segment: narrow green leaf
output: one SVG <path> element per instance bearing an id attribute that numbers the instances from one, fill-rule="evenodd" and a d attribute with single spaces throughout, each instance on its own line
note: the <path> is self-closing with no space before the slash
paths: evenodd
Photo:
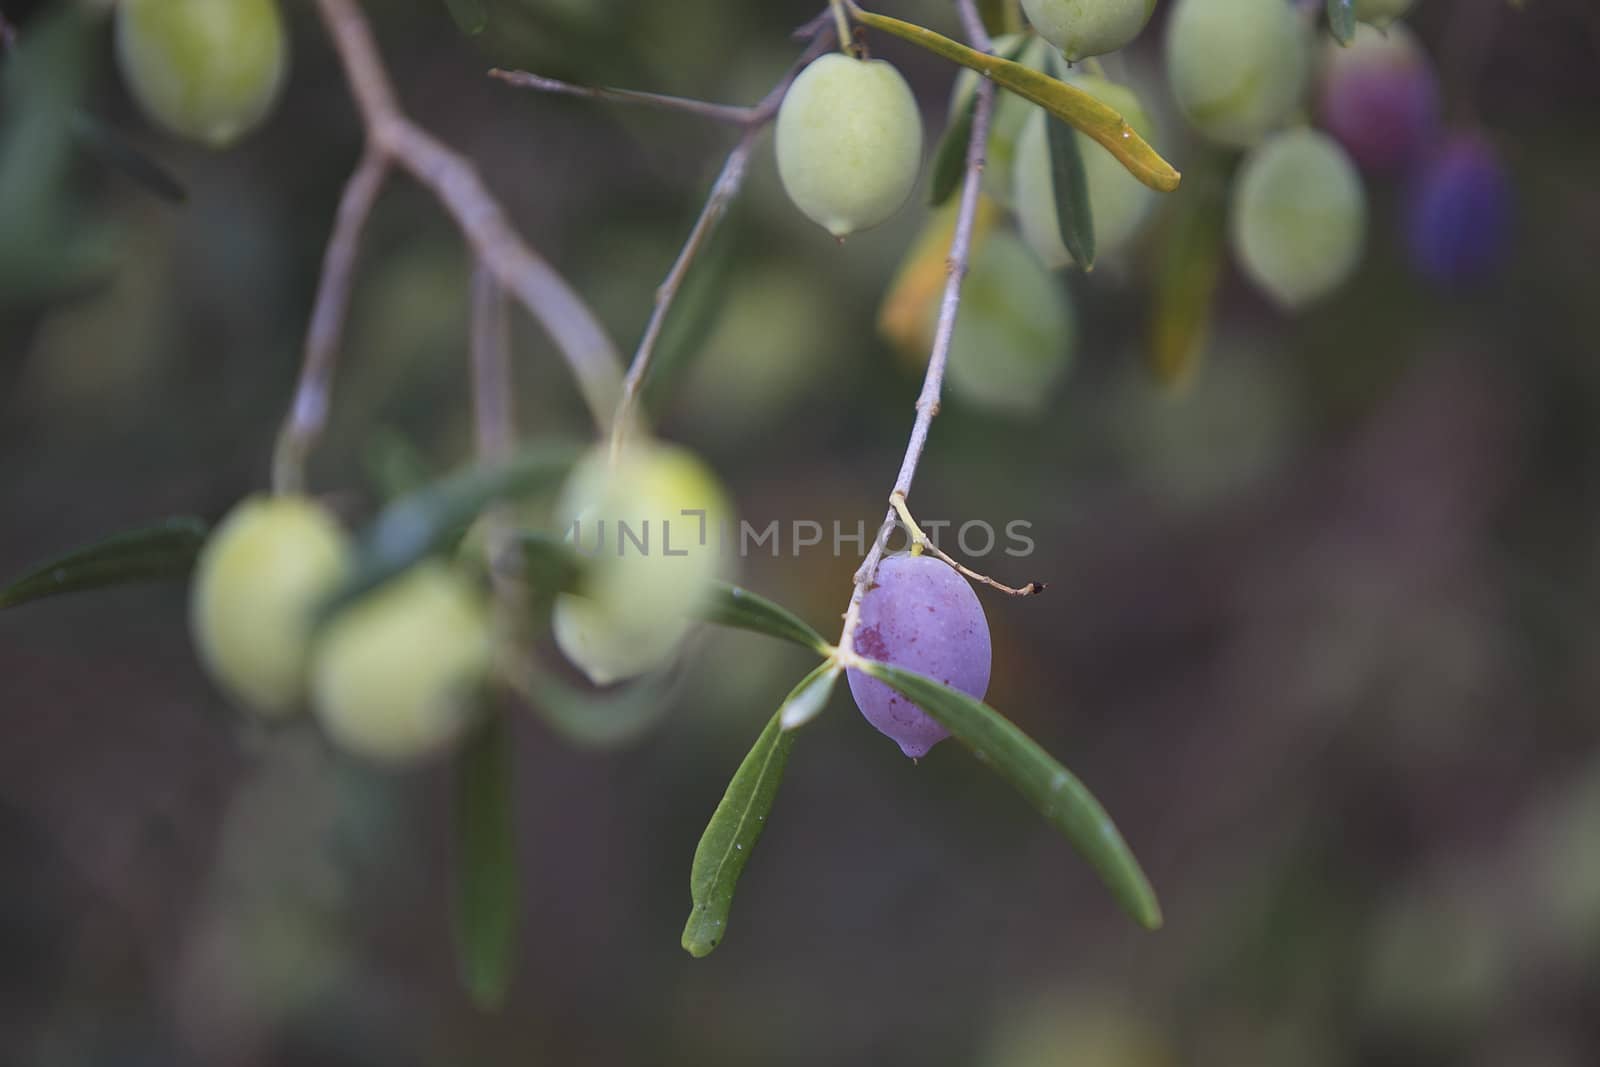
<path id="1" fill-rule="evenodd" d="M 569 445 L 545 444 L 530 447 L 504 462 L 471 466 L 388 504 L 363 536 L 351 575 L 324 607 L 324 617 L 353 600 L 366 594 L 456 537 L 488 504 L 500 499 L 521 495 L 557 481 L 577 459 L 577 450 Z"/>
<path id="2" fill-rule="evenodd" d="M 652 369 L 642 385 L 644 406 L 653 410 L 683 378 L 706 347 L 728 304 L 729 287 L 745 243 L 745 199 L 737 198 L 729 205 L 721 221 L 713 230 L 687 274 L 663 325 L 652 362 Z"/>
<path id="3" fill-rule="evenodd" d="M 478 36 L 487 27 L 488 14 L 483 0 L 445 0 L 448 9 L 460 32 L 467 36 Z"/>
<path id="4" fill-rule="evenodd" d="M 121 172 L 149 192 L 166 201 L 180 203 L 187 199 L 187 193 L 181 182 L 164 167 L 145 153 L 120 133 L 97 118 L 79 111 L 72 117 L 71 130 L 78 147 L 107 167 Z"/>
<path id="5" fill-rule="evenodd" d="M 693 905 L 681 939 L 683 949 L 700 959 L 715 949 L 724 936 L 737 882 L 764 828 L 783 776 L 796 734 L 781 730 L 780 712 L 774 714 L 740 765 L 701 838 L 692 863 L 690 886 Z M 815 681 L 816 671 L 802 680 L 788 699 Z"/>
<path id="6" fill-rule="evenodd" d="M 826 706 L 842 668 L 831 658 L 812 670 L 791 693 L 779 710 L 780 727 L 785 731 L 793 731 L 806 724 L 818 715 Z"/>
<path id="7" fill-rule="evenodd" d="M 1086 787 L 1018 728 L 989 706 L 924 676 L 880 662 L 866 660 L 860 669 L 889 685 L 943 725 L 985 763 L 1011 782 L 1079 851 L 1100 876 L 1124 910 L 1147 929 L 1158 929 L 1163 922 L 1157 898 L 1145 875 L 1110 818 Z"/>
<path id="8" fill-rule="evenodd" d="M 1180 385 L 1191 378 L 1203 353 L 1212 320 L 1215 296 L 1221 277 L 1226 235 L 1226 215 L 1231 163 L 1218 152 L 1200 153 L 1192 163 L 1190 180 L 1172 202 L 1172 212 L 1164 233 L 1152 304 L 1148 356 L 1150 369 L 1159 382 L 1170 387 Z"/>
<path id="9" fill-rule="evenodd" d="M 512 738 L 508 717 L 496 711 L 474 733 L 456 756 L 454 812 L 457 856 L 454 925 L 456 950 L 462 979 L 474 1002 L 485 1011 L 500 1007 L 516 963 L 520 881 L 516 856 Z"/>
<path id="10" fill-rule="evenodd" d="M 930 175 L 929 204 L 936 207 L 945 203 L 958 187 L 964 172 L 977 100 L 977 92 L 969 94 L 950 124 L 936 149 Z M 1004 57 L 1009 60 L 1016 61 L 1033 40 L 1025 35 Z"/>
<path id="11" fill-rule="evenodd" d="M 922 26 L 860 9 L 851 3 L 852 14 L 865 25 L 898 36 L 947 59 L 989 76 L 996 84 L 1040 106 L 1104 146 L 1138 180 L 1157 191 L 1169 192 L 1177 188 L 1182 176 L 1143 139 L 1120 114 L 1091 95 L 1015 61 L 977 51 Z"/>
<path id="12" fill-rule="evenodd" d="M 1326 12 L 1331 34 L 1342 44 L 1347 44 L 1354 38 L 1356 21 L 1353 8 L 1353 0 L 1326 0 Z"/>
<path id="13" fill-rule="evenodd" d="M 40 565 L 0 590 L 0 609 L 55 595 L 135 582 L 187 577 L 209 530 L 205 522 L 195 517 L 177 517 L 140 529 L 122 533 Z"/>
<path id="14" fill-rule="evenodd" d="M 676 676 L 670 671 L 650 676 L 616 688 L 603 690 L 585 690 L 572 685 L 530 660 L 518 665 L 509 681 L 552 730 L 575 747 L 594 750 L 618 747 L 634 740 L 655 725 L 669 709 Z"/>
<path id="15" fill-rule="evenodd" d="M 714 590 L 702 610 L 703 618 L 715 624 L 748 630 L 791 642 L 826 656 L 832 653 L 832 646 L 810 626 L 783 607 L 741 587 L 720 582 L 714 584 Z"/>
<path id="16" fill-rule="evenodd" d="M 1086 176 L 1076 130 L 1053 116 L 1046 116 L 1046 123 L 1051 175 L 1058 228 L 1063 244 L 1072 257 L 1074 264 L 1086 272 L 1092 269 L 1096 253 L 1095 236 Z"/>
<path id="17" fill-rule="evenodd" d="M 378 428 L 367 441 L 362 454 L 363 465 L 368 479 L 383 501 L 387 502 L 422 488 L 429 479 L 428 462 L 413 442 L 396 428 L 384 426 Z"/>

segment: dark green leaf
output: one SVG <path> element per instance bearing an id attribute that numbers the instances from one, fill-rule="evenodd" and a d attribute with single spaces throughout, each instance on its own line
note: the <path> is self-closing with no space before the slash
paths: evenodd
<path id="1" fill-rule="evenodd" d="M 487 26 L 488 14 L 483 0 L 444 0 L 459 30 L 467 36 L 478 36 Z"/>
<path id="2" fill-rule="evenodd" d="M 508 717 L 497 712 L 478 728 L 457 755 L 455 773 L 455 816 L 457 861 L 454 924 L 456 950 L 463 981 L 475 1004 L 486 1010 L 497 1008 L 502 1002 L 516 962 L 520 882 L 516 855 L 512 737 Z"/>
<path id="3" fill-rule="evenodd" d="M 577 591 L 583 571 L 583 559 L 567 542 L 541 532 L 523 531 L 517 534 L 517 544 L 521 551 L 524 580 L 541 604 L 547 604 L 557 593 Z"/>
<path id="4" fill-rule="evenodd" d="M 79 112 L 73 117 L 71 128 L 78 147 L 107 167 L 121 172 L 152 194 L 170 202 L 184 202 L 187 197 L 186 190 L 176 177 L 114 129 L 95 117 Z"/>
<path id="5" fill-rule="evenodd" d="M 574 746 L 591 750 L 616 747 L 632 741 L 656 724 L 670 707 L 675 676 L 671 672 L 650 676 L 613 689 L 585 690 L 570 684 L 528 660 L 518 665 L 509 682 L 553 730 Z"/>
<path id="6" fill-rule="evenodd" d="M 397 500 L 386 507 L 363 536 L 352 574 L 324 607 L 324 617 L 369 592 L 453 540 L 490 503 L 530 492 L 559 480 L 577 458 L 577 450 L 569 445 L 545 444 L 530 447 L 504 462 L 469 467 Z"/>
<path id="7" fill-rule="evenodd" d="M 936 149 L 930 175 L 929 203 L 936 207 L 945 203 L 958 187 L 965 169 L 966 156 L 970 140 L 977 98 L 977 92 L 968 95 L 950 124 Z M 1032 39 L 1025 36 L 1003 57 L 1009 61 L 1014 61 L 1026 50 Z"/>
<path id="8" fill-rule="evenodd" d="M 727 294 L 742 243 L 744 199 L 740 198 L 730 204 L 725 215 L 712 232 L 685 278 L 663 325 L 652 362 L 653 369 L 642 384 L 645 404 L 653 408 L 682 377 L 704 349 L 728 302 Z"/>
<path id="9" fill-rule="evenodd" d="M 889 685 L 943 725 L 981 760 L 1011 782 L 1080 852 L 1100 876 L 1124 910 L 1147 929 L 1158 929 L 1163 922 L 1158 901 L 1145 875 L 1110 818 L 1084 785 L 1020 730 L 989 706 L 924 676 L 879 662 L 866 661 L 860 669 Z"/>
<path id="10" fill-rule="evenodd" d="M 838 672 L 831 663 L 823 663 L 802 679 L 770 720 L 735 773 L 698 844 L 692 864 L 690 886 L 693 905 L 680 941 L 684 949 L 698 959 L 715 949 L 725 935 L 737 883 L 764 829 L 780 785 L 796 734 L 782 730 L 783 710 L 821 685 L 831 689 Z"/>
<path id="11" fill-rule="evenodd" d="M 187 577 L 207 534 L 207 524 L 195 517 L 170 518 L 152 526 L 124 533 L 70 553 L 35 568 L 0 591 L 0 609 L 59 594 L 142 581 Z"/>
<path id="12" fill-rule="evenodd" d="M 1354 38 L 1356 21 L 1353 8 L 1353 0 L 1326 0 L 1326 11 L 1331 34 L 1342 44 L 1347 44 Z"/>
<path id="13" fill-rule="evenodd" d="M 715 583 L 714 591 L 702 610 L 703 618 L 715 624 L 748 630 L 791 642 L 826 656 L 832 651 L 829 643 L 806 623 L 780 605 L 740 587 L 723 583 Z"/>
<path id="14" fill-rule="evenodd" d="M 1046 122 L 1052 182 L 1058 228 L 1063 244 L 1079 268 L 1085 271 L 1092 269 L 1096 253 L 1094 228 L 1086 178 L 1077 131 L 1054 116 L 1046 115 Z"/>

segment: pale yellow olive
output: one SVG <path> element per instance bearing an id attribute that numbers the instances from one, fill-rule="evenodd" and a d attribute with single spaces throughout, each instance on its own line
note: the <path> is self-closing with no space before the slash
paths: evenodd
<path id="1" fill-rule="evenodd" d="M 1118 50 L 1130 43 L 1145 27 L 1155 7 L 1155 0 L 1022 0 L 1022 6 L 1030 22 L 1040 35 L 1056 47 L 1072 62 Z"/>
<path id="2" fill-rule="evenodd" d="M 276 0 L 120 0 L 116 7 L 116 53 L 125 82 L 145 113 L 157 124 L 178 135 L 218 148 L 227 146 L 259 124 L 270 113 L 286 77 L 288 47 L 284 21 Z"/>
<path id="3" fill-rule="evenodd" d="M 723 546 L 733 516 L 725 494 L 712 472 L 688 450 L 655 442 L 639 442 L 625 447 L 614 462 L 607 448 L 598 448 L 582 460 L 565 485 L 557 509 L 558 530 L 587 558 L 582 588 L 557 598 L 553 623 L 557 642 L 569 659 L 599 685 L 645 674 L 670 660 L 710 590 L 710 581 L 729 572 L 732 555 Z"/>
<path id="4" fill-rule="evenodd" d="M 350 555 L 346 533 L 320 506 L 303 496 L 251 497 L 234 508 L 213 534 L 200 553 L 191 592 L 191 629 L 201 660 L 220 685 L 244 704 L 264 715 L 278 718 L 301 707 L 313 611 L 346 573 Z"/>
<path id="5" fill-rule="evenodd" d="M 1302 104 L 1309 78 L 1311 31 L 1290 0 L 1178 0 L 1168 21 L 1166 44 L 1166 67 L 1173 95 L 1189 123 L 1207 138 L 1230 145 L 1249 146 L 1286 121 Z"/>
<path id="6" fill-rule="evenodd" d="M 1015 205 L 1021 232 L 1038 257 L 1053 270 L 1073 262 L 1060 236 L 1046 122 L 1053 121 L 1040 109 L 1030 108 L 1034 112 L 1020 134 L 1015 175 Z M 1080 133 L 1075 135 L 1083 164 L 1098 256 L 1113 255 L 1134 237 L 1151 210 L 1154 193 L 1136 179 L 1102 146 Z M 1151 124 L 1133 91 L 1095 76 L 1074 76 L 1071 82 L 1119 112 L 1144 138 L 1152 135 Z"/>
<path id="7" fill-rule="evenodd" d="M 903 77 L 885 60 L 859 60 L 837 52 L 816 59 L 800 74 L 786 94 L 777 119 L 776 152 L 780 178 L 790 198 L 802 212 L 838 238 L 882 223 L 904 204 L 916 182 L 922 151 L 922 127 L 916 102 Z"/>
<path id="8" fill-rule="evenodd" d="M 1074 338 L 1074 316 L 1069 296 L 1057 277 L 1049 272 L 1022 240 L 1007 231 L 993 231 L 976 250 L 963 289 L 963 297 L 950 350 L 947 375 L 952 393 L 972 406 L 1004 414 L 1029 415 L 1042 411 L 1070 365 Z"/>
<path id="9" fill-rule="evenodd" d="M 1348 278 L 1360 259 L 1365 240 L 1366 206 L 1364 190 L 1356 167 L 1336 141 L 1321 132 L 1303 129 L 1280 134 L 1265 142 L 1248 156 L 1235 180 L 1230 211 L 1231 243 L 1246 276 L 1288 310 L 1298 308 L 1331 292 Z"/>
<path id="10" fill-rule="evenodd" d="M 441 563 L 424 562 L 353 604 L 326 623 L 312 655 L 311 692 L 318 719 L 334 743 L 361 757 L 387 763 L 411 763 L 449 747 L 473 717 L 492 664 L 492 629 L 485 597 L 467 577 Z"/>

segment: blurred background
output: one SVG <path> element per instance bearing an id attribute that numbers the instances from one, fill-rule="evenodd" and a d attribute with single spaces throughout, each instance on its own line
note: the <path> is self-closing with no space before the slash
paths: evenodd
<path id="1" fill-rule="evenodd" d="M 567 747 L 531 713 L 516 715 L 523 912 L 520 967 L 504 1010 L 480 1014 L 460 988 L 450 947 L 448 769 L 383 774 L 340 757 L 309 726 L 265 733 L 228 705 L 194 661 L 182 587 L 128 587 L 0 613 L 0 1061 L 19 1064 L 527 1064 L 1432 1065 L 1573 1067 L 1600 1062 L 1600 456 L 1600 194 L 1600 13 L 1589 0 L 1423 0 L 1410 24 L 1441 73 L 1447 124 L 1483 134 L 1510 173 L 1512 227 L 1475 284 L 1440 285 L 1414 268 L 1405 240 L 1406 180 L 1369 180 L 1370 228 L 1361 269 L 1338 293 L 1298 316 L 1283 315 L 1225 266 L 1209 334 L 1184 387 L 1160 385 L 1146 365 L 1163 218 L 1117 261 L 1059 280 L 1077 311 L 1071 368 L 1031 414 L 998 415 L 950 396 L 913 494 L 919 516 L 1032 523 L 1033 557 L 987 561 L 1000 580 L 1049 582 L 1037 599 L 984 596 L 997 657 L 989 699 L 1083 778 L 1113 814 L 1162 895 L 1167 927 L 1148 935 L 1126 920 L 1075 853 L 1004 784 L 952 743 L 912 765 L 841 694 L 803 737 L 721 949 L 697 962 L 678 947 L 694 845 L 738 760 L 807 663 L 806 654 L 742 632 L 704 633 L 670 712 L 647 736 L 608 752 Z M 180 512 L 216 517 L 265 483 L 335 203 L 362 141 L 342 77 L 309 4 L 292 3 L 293 81 L 272 121 L 233 151 L 210 154 L 153 132 L 118 85 L 106 31 L 85 43 L 75 100 L 181 179 L 189 198 L 174 206 L 79 154 L 49 171 L 7 110 L 0 221 L 0 578 L 98 536 Z M 694 118 L 524 93 L 483 77 L 489 65 L 730 102 L 754 102 L 788 67 L 815 2 L 495 0 L 484 36 L 466 40 L 438 0 L 366 4 L 411 113 L 472 157 L 532 243 L 574 281 L 628 351 L 733 135 Z M 889 224 L 838 245 L 784 198 L 766 144 L 735 214 L 675 318 L 649 400 L 663 435 L 696 448 L 724 478 L 746 520 L 877 522 L 904 447 L 922 368 L 877 333 L 879 303 L 928 214 L 921 194 Z M 434 202 L 402 179 L 383 196 L 363 249 L 329 434 L 310 476 L 354 522 L 372 514 L 385 457 L 413 452 L 437 472 L 469 459 L 465 251 Z M 834 633 L 857 559 L 785 554 L 744 560 L 742 582 Z M 580 438 L 591 430 L 562 363 L 532 324 L 516 323 L 517 405 L 524 432 Z M 1183 165 L 1196 153 L 1161 95 L 1161 15 L 1118 65 L 1157 116 L 1156 145 Z M 899 41 L 872 39 L 917 89 L 932 142 L 943 127 L 953 70 Z M 895 0 L 884 11 L 957 33 L 951 4 Z M 24 40 L 41 5 L 2 3 Z"/>

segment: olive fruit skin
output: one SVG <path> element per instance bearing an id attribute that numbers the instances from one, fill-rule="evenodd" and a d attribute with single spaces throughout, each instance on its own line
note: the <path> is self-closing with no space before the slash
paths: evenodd
<path id="1" fill-rule="evenodd" d="M 1167 72 L 1173 95 L 1189 123 L 1206 138 L 1228 145 L 1248 147 L 1285 122 L 1300 105 L 1309 77 L 1310 32 L 1289 0 L 1178 0 L 1168 22 L 1165 55 Z"/>
<path id="2" fill-rule="evenodd" d="M 1009 232 L 997 231 L 987 236 L 973 253 L 948 357 L 947 376 L 951 392 L 969 405 L 1000 414 L 1030 416 L 1045 411 L 1055 387 L 1070 368 L 1075 337 L 1075 317 L 1069 295 L 1057 277 L 1051 273 L 1024 242 Z"/>
<path id="3" fill-rule="evenodd" d="M 1155 0 L 1022 0 L 1022 7 L 1029 21 L 1040 35 L 1061 51 L 1065 58 L 1073 62 L 1115 51 L 1127 45 L 1145 28 L 1155 7 Z"/>
<path id="4" fill-rule="evenodd" d="M 580 591 L 558 596 L 553 615 L 554 635 L 564 655 L 601 686 L 644 674 L 668 662 L 694 624 L 696 611 L 710 592 L 710 583 L 728 571 L 721 541 L 733 513 L 716 477 L 693 453 L 679 447 L 650 442 L 628 445 L 613 463 L 608 448 L 598 448 L 582 459 L 565 484 L 556 511 L 560 531 L 587 560 Z"/>
<path id="5" fill-rule="evenodd" d="M 350 553 L 348 538 L 336 521 L 311 499 L 296 496 L 256 497 L 245 499 L 230 512 L 203 547 L 198 560 L 190 600 L 191 629 L 200 658 L 214 679 L 229 693 L 264 717 L 282 718 L 302 706 L 314 609 L 348 572 Z"/>
<path id="6" fill-rule="evenodd" d="M 1033 108 L 1019 139 L 1015 172 L 1015 205 L 1021 232 L 1034 252 L 1052 270 L 1072 264 L 1072 258 L 1061 239 L 1050 162 L 1047 123 L 1052 120 L 1041 109 Z M 1094 226 L 1097 255 L 1112 255 L 1133 238 L 1150 213 L 1155 194 L 1135 178 L 1103 146 L 1076 132 Z M 1095 76 L 1075 76 L 1067 80 L 1119 112 L 1143 137 L 1152 137 L 1152 125 L 1133 91 Z"/>
<path id="7" fill-rule="evenodd" d="M 1357 265 L 1365 243 L 1366 197 L 1358 172 L 1337 142 L 1320 132 L 1302 129 L 1276 135 L 1248 155 L 1235 179 L 1230 210 L 1230 235 L 1235 255 L 1251 280 L 1285 309 L 1295 310 L 1329 293 L 1346 280 Z"/>
<path id="8" fill-rule="evenodd" d="M 1403 16 L 1414 6 L 1415 0 L 1354 0 L 1353 7 L 1354 16 L 1358 21 L 1370 24 L 1381 29 L 1386 28 L 1397 19 Z"/>
<path id="9" fill-rule="evenodd" d="M 1405 208 L 1405 228 L 1410 260 L 1416 272 L 1443 288 L 1465 288 L 1489 279 L 1506 254 L 1513 228 L 1513 189 L 1509 175 L 1493 145 L 1475 133 L 1460 133 L 1446 139 L 1415 174 Z"/>
<path id="10" fill-rule="evenodd" d="M 951 567 L 933 556 L 903 554 L 886 557 L 881 563 L 874 584 L 862 598 L 853 648 L 861 655 L 927 676 L 980 700 L 985 696 L 990 678 L 992 654 L 988 624 L 981 605 L 969 582 Z M 852 694 L 868 723 L 896 742 L 907 757 L 917 760 L 950 734 L 942 725 L 885 684 L 853 668 L 846 673 Z"/>
<path id="11" fill-rule="evenodd" d="M 1317 110 L 1321 125 L 1345 147 L 1360 168 L 1370 173 L 1387 175 L 1403 171 L 1431 146 L 1439 132 L 1440 94 L 1434 68 L 1413 35 L 1401 24 L 1382 32 L 1362 23 L 1348 47 L 1330 41 L 1324 46 Z"/>
<path id="12" fill-rule="evenodd" d="M 121 0 L 116 6 L 116 54 L 126 83 L 146 115 L 158 125 L 178 135 L 219 149 L 234 142 L 266 119 L 281 92 L 288 66 L 287 33 L 277 0 Z"/>
<path id="13" fill-rule="evenodd" d="M 916 182 L 922 155 L 922 120 L 909 86 L 894 67 L 883 60 L 861 60 L 834 52 L 814 60 L 794 81 L 780 106 L 775 137 L 779 174 L 787 194 L 802 212 L 838 238 L 883 223 L 905 203 Z"/>
<path id="14" fill-rule="evenodd" d="M 471 581 L 442 563 L 424 562 L 346 608 L 327 623 L 312 653 L 311 690 L 315 712 L 331 740 L 351 753 L 380 763 L 401 764 L 418 761 L 449 747 L 475 715 L 477 695 L 488 677 L 493 655 L 492 632 L 486 599 Z"/>

